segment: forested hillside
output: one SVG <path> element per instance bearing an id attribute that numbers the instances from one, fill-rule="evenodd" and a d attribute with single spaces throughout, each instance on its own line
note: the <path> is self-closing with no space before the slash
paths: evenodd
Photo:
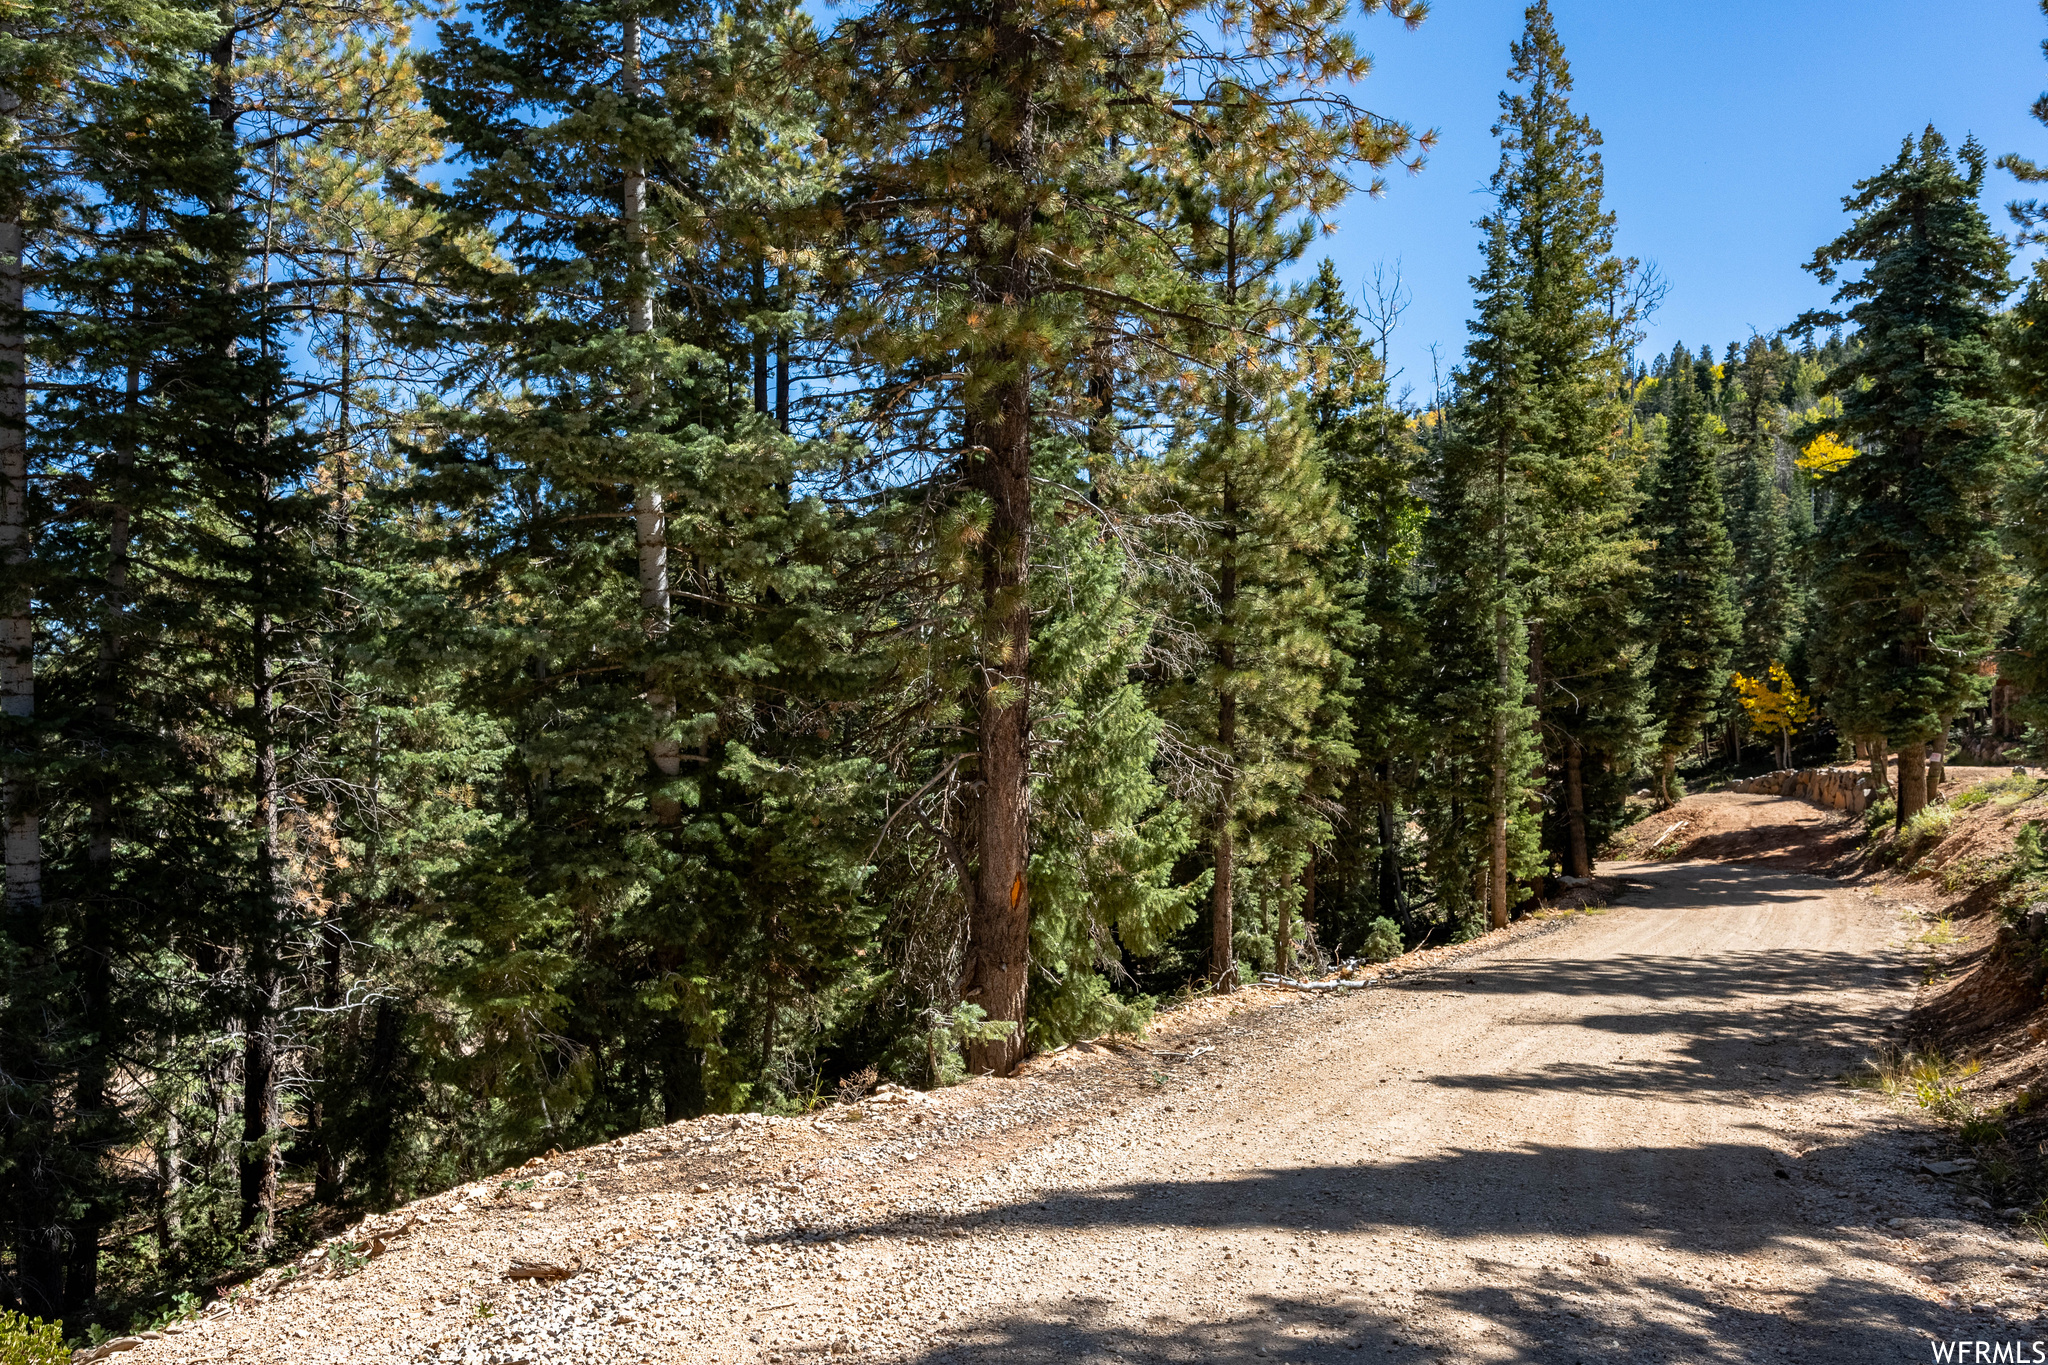
<path id="1" fill-rule="evenodd" d="M 385 1207 L 530 1156 L 713 1111 L 802 1111 L 864 1071 L 936 1087 L 1071 1040 L 1137 1028 L 1157 1001 L 1323 960 L 1479 936 L 1558 891 L 1632 817 L 1729 773 L 1897 753 L 1896 818 L 1911 819 L 1949 752 L 1991 761 L 2048 713 L 2048 528 L 2040 518 L 2048 276 L 2021 289 L 1985 204 L 1986 150 L 1918 129 L 1844 199 L 1844 228 L 1809 264 L 1838 300 L 1775 331 L 1639 355 L 1663 282 L 1617 249 L 1599 148 L 1546 3 L 1530 6 L 1498 107 L 1499 164 L 1473 241 L 1474 320 L 1440 392 L 1396 390 L 1386 357 L 1406 299 L 1397 276 L 1345 281 L 1317 248 L 1340 203 L 1425 162 L 1433 136 L 1378 112 L 1344 3 L 866 0 L 827 23 L 806 7 L 634 0 L 283 0 L 24 0 L 0 31 L 0 854 L 0 1300 L 78 1330 L 283 1255 L 337 1210 Z M 1379 26 L 1424 18 L 1411 0 L 1364 0 Z M 2018 206 L 2018 242 L 2047 232 L 2048 209 Z"/>

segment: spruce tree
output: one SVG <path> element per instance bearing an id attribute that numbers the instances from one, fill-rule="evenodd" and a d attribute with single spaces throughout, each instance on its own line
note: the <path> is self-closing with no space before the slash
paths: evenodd
<path id="1" fill-rule="evenodd" d="M 1697 741 L 1702 726 L 1727 692 L 1727 662 L 1739 633 L 1728 584 L 1733 558 L 1716 471 L 1717 456 L 1695 375 L 1681 370 L 1672 376 L 1671 410 L 1662 450 L 1649 475 L 1650 485 L 1642 515 L 1645 533 L 1653 545 L 1648 555 L 1649 585 L 1645 613 L 1655 655 L 1649 674 L 1651 718 L 1659 728 L 1657 751 L 1658 800 L 1667 807 L 1674 801 L 1676 760 Z"/>
<path id="2" fill-rule="evenodd" d="M 1333 764 L 1349 766 L 1341 641 L 1345 613 L 1322 576 L 1321 564 L 1343 527 L 1298 403 L 1290 357 L 1259 341 L 1254 319 L 1292 318 L 1303 302 L 1282 292 L 1276 276 L 1305 249 L 1313 228 L 1300 220 L 1300 186 L 1263 168 L 1220 155 L 1203 161 L 1207 190 L 1186 195 L 1194 248 L 1192 268 L 1214 294 L 1213 313 L 1229 325 L 1229 346 L 1183 450 L 1173 458 L 1171 498 L 1203 524 L 1199 538 L 1176 548 L 1200 565 L 1207 589 L 1180 610 L 1206 641 L 1207 667 L 1162 699 L 1167 713 L 1210 748 L 1216 779 L 1212 810 L 1211 975 L 1220 991 L 1232 988 L 1239 955 L 1276 935 L 1247 935 L 1237 907 L 1262 905 L 1276 925 L 1291 926 L 1312 849 L 1329 831 L 1305 797 L 1326 796 Z M 1328 691 L 1334 710 L 1317 724 Z"/>
<path id="3" fill-rule="evenodd" d="M 1771 662 L 1784 660 L 1799 619 L 1791 559 L 1794 550 L 1786 503 L 1776 481 L 1777 446 L 1784 418 L 1778 399 L 1789 354 L 1755 336 L 1745 346 L 1736 376 L 1736 394 L 1727 421 L 1737 476 L 1729 510 L 1731 538 L 1735 552 L 1735 588 L 1742 634 L 1734 658 L 1735 667 L 1747 676 L 1766 677 Z"/>
<path id="4" fill-rule="evenodd" d="M 1543 689 L 1531 696 L 1530 621 L 1544 617 L 1550 595 L 1570 596 L 1575 575 L 1584 575 L 1593 597 L 1630 575 L 1634 551 L 1625 533 L 1633 467 L 1613 445 L 1621 423 L 1622 342 L 1633 321 L 1626 294 L 1632 264 L 1612 255 L 1613 218 L 1603 207 L 1599 133 L 1569 106 L 1571 74 L 1547 4 L 1531 5 L 1509 76 L 1526 89 L 1502 94 L 1502 160 L 1491 185 L 1499 208 L 1480 222 L 1486 237 L 1485 268 L 1475 280 L 1478 314 L 1436 455 L 1429 558 L 1436 600 L 1431 609 L 1439 723 L 1452 735 L 1477 726 L 1485 790 L 1475 789 L 1470 768 L 1446 790 L 1446 813 L 1480 803 L 1485 815 L 1485 907 L 1491 925 L 1506 925 L 1512 886 L 1537 871 L 1539 827 L 1529 814 L 1538 780 L 1535 717 Z"/>
<path id="5" fill-rule="evenodd" d="M 1425 738 L 1418 727 L 1413 697 L 1420 678 L 1422 623 L 1415 600 L 1413 570 L 1425 510 L 1413 487 L 1421 454 L 1388 390 L 1389 340 L 1405 301 L 1398 280 L 1381 280 L 1366 315 L 1348 299 L 1333 264 L 1324 261 L 1309 291 L 1316 368 L 1308 387 L 1308 408 L 1325 472 L 1349 529 L 1323 556 L 1325 578 L 1352 618 L 1346 644 L 1352 681 L 1349 709 L 1356 758 L 1344 773 L 1325 877 L 1318 873 L 1318 922 L 1333 925 L 1331 948 L 1356 949 L 1378 917 L 1410 928 L 1403 808 Z"/>
<path id="6" fill-rule="evenodd" d="M 217 457 L 233 453 L 275 371 L 263 357 L 263 304 L 234 289 L 247 255 L 248 222 L 212 211 L 232 181 L 233 163 L 205 107 L 193 54 L 217 31 L 212 8 L 126 4 L 75 13 L 52 97 L 29 114 L 44 162 L 35 221 L 48 233 L 33 257 L 34 304 L 16 322 L 33 341 L 41 391 L 20 433 L 41 494 L 29 503 L 41 524 L 29 569 L 44 618 L 38 667 L 38 804 L 51 818 L 37 834 L 35 907 L 8 936 L 4 1023 L 10 1123 L 0 1179 L 23 1299 L 52 1314 L 86 1309 L 97 1294 L 102 1233 L 130 1206 L 165 1194 L 111 1159 L 139 1142 L 157 1146 L 193 1064 L 171 1041 L 219 1029 L 221 1018 L 186 957 L 195 938 L 222 940 L 244 863 L 219 814 L 242 793 L 246 769 L 214 761 L 233 732 L 211 629 L 226 611 L 208 596 L 211 536 L 224 515 Z"/>
<path id="7" fill-rule="evenodd" d="M 850 794 L 864 790 L 873 762 L 845 751 L 813 697 L 858 702 L 860 653 L 847 650 L 825 590 L 842 567 L 840 523 L 806 485 L 814 466 L 753 399 L 758 318 L 752 266 L 770 231 L 756 186 L 793 190 L 780 146 L 809 137 L 801 101 L 750 97 L 803 27 L 800 17 L 659 4 L 601 13 L 517 2 L 476 8 L 426 64 L 428 97 L 469 169 L 449 190 L 412 192 L 445 219 L 433 270 L 442 300 L 416 317 L 417 337 L 449 340 L 480 362 L 462 404 L 440 410 L 409 497 L 436 510 L 433 550 L 470 566 L 406 621 L 414 670 L 450 653 L 462 660 L 458 697 L 496 747 L 482 821 L 415 913 L 448 949 L 435 990 L 460 1003 L 479 1037 L 460 1080 L 501 1094 L 508 1115 L 481 1139 L 508 1153 L 542 1141 L 556 1124 L 589 1133 L 773 1097 L 794 1009 L 853 975 L 873 923 Z M 499 259 L 473 249 L 484 232 L 496 233 Z"/>
<path id="8" fill-rule="evenodd" d="M 1831 713 L 1859 718 L 1843 730 L 1886 735 L 1899 751 L 1898 818 L 1903 823 L 1927 803 L 1926 750 L 1980 687 L 1978 668 L 2001 631 L 2009 598 L 2000 562 L 1994 501 L 2012 462 L 1993 312 L 2009 289 L 2008 251 L 1976 203 L 1987 165 L 1983 150 L 1968 140 L 1954 153 L 1931 126 L 1843 201 L 1856 220 L 1840 237 L 1818 250 L 1807 268 L 1830 284 L 1846 264 L 1865 268 L 1837 289 L 1839 312 L 1812 312 L 1799 319 L 1803 327 L 1856 325 L 1859 345 L 1846 352 L 1819 389 L 1839 401 L 1839 415 L 1807 424 L 1801 439 L 1827 432 L 1859 452 L 1821 480 L 1831 508 L 1815 539 L 1816 627 L 1826 665 L 1818 677 Z"/>
<path id="9" fill-rule="evenodd" d="M 2048 752 L 2048 462 L 2034 459 L 2015 462 L 2003 504 L 2007 517 L 2007 539 L 2022 575 L 2015 597 L 2011 633 L 2016 647 L 1999 653 L 1999 675 L 2015 689 L 2014 714 L 2030 725 L 2029 743 L 2036 752 Z M 2038 412 L 2048 407 L 2048 264 L 2036 259 L 2002 337 L 2014 402 Z M 2034 199 L 2014 201 L 2007 208 L 2017 227 L 2016 244 L 2021 247 L 2037 246 L 2048 239 L 2048 206 Z M 2029 186 L 2048 182 L 2048 166 L 2010 152 L 1996 164 Z M 2048 125 L 2048 94 L 2042 94 L 2029 109 L 2037 121 Z"/>

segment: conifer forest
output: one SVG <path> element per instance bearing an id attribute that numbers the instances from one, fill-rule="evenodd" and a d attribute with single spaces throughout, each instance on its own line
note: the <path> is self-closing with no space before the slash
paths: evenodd
<path id="1" fill-rule="evenodd" d="M 2012 761 L 2048 728 L 2048 334 L 2048 278 L 2023 266 L 2048 207 L 1985 204 L 1989 168 L 2048 181 L 2048 161 L 1919 126 L 1840 196 L 1839 231 L 1805 265 L 1836 301 L 1761 332 L 1648 353 L 1661 272 L 1618 251 L 1600 151 L 1547 0 L 1530 5 L 1498 98 L 1498 163 L 1471 232 L 1472 321 L 1425 390 L 1389 378 L 1405 287 L 1393 276 L 1343 279 L 1321 245 L 1336 210 L 1428 165 L 1434 135 L 1379 107 L 1354 26 L 1396 44 L 1421 0 L 862 0 L 834 10 L 759 0 L 9 0 L 0 44 L 0 1303 L 78 1328 L 295 1253 L 330 1212 L 381 1209 L 531 1157 L 706 1113 L 802 1113 L 857 1072 L 938 1088 L 1070 1041 L 1133 1030 L 1167 999 L 1488 934 L 1579 877 L 1619 829 L 1703 782 L 1805 765 L 1870 763 L 1894 821 L 1911 820 L 1946 763 Z"/>

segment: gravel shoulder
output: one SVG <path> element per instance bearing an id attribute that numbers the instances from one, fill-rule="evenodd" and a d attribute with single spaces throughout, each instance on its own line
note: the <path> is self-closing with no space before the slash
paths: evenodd
<path id="1" fill-rule="evenodd" d="M 1022 1080 L 977 1082 L 930 1096 L 886 1094 L 818 1119 L 703 1119 L 533 1165 L 369 1221 L 354 1238 L 381 1251 L 346 1275 L 323 1262 L 124 1358 L 143 1361 L 409 1361 L 501 1365 L 581 1361 L 1285 1359 L 1513 1361 L 1838 1359 L 1924 1361 L 1928 1339 L 2048 1337 L 2044 1248 L 1968 1216 L 1951 1184 L 1924 1168 L 1942 1154 L 1936 1131 L 1882 1097 L 1839 1084 L 1904 1018 L 1918 981 L 1899 912 L 1842 884 L 1783 867 L 1692 861 L 1603 865 L 1629 889 L 1613 908 L 1525 926 L 1336 999 L 1250 992 L 1174 1014 L 1142 1047 L 1050 1058 Z M 1728 795 L 1709 799 L 1729 825 L 1781 817 L 1787 802 Z"/>

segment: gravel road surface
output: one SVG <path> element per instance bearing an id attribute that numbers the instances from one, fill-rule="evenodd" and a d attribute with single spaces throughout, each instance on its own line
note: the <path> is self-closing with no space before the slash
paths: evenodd
<path id="1" fill-rule="evenodd" d="M 858 1360 L 889 1361 L 1928 1361 L 1931 1341 L 2047 1338 L 2048 1259 L 1925 1168 L 1944 1151 L 1918 1113 L 1839 1081 L 1877 1050 L 1909 1005 L 1919 976 L 1897 912 L 1839 883 L 1792 871 L 1711 863 L 1605 865 L 1631 885 L 1613 908 L 1525 927 L 1453 965 L 1334 998 L 1208 1006 L 1144 1049 L 1085 1059 L 1092 1070 L 869 1101 L 858 1121 L 705 1121 L 537 1166 L 535 1194 L 569 1181 L 558 1203 L 480 1184 L 414 1207 L 437 1221 L 412 1226 L 366 1269 L 271 1296 L 127 1359 L 469 1362 Z M 581 1272 L 562 1280 L 505 1281 L 505 1267 L 522 1257 Z M 1786 809 L 1768 797 L 1726 797 L 1736 816 Z M 638 1160 L 660 1178 L 607 1187 Z"/>

